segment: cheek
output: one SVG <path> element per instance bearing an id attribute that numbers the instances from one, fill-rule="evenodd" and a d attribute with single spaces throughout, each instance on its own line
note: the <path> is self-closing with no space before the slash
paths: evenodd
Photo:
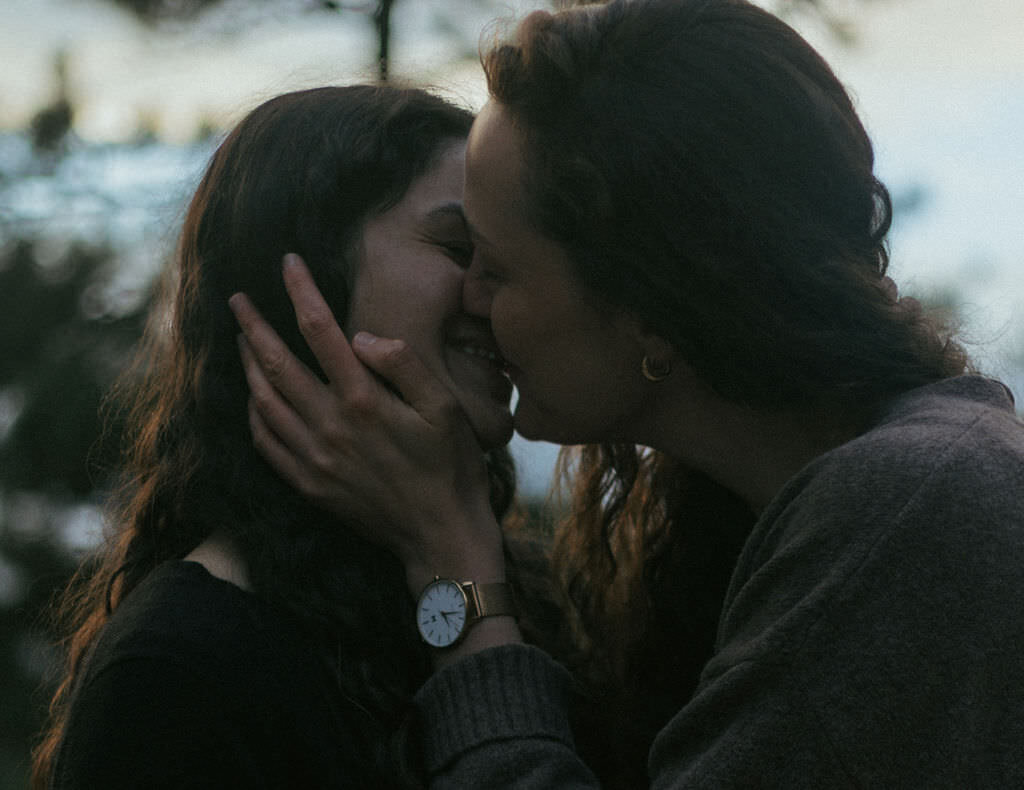
<path id="1" fill-rule="evenodd" d="M 571 321 L 551 326 L 552 331 L 536 344 L 538 348 L 537 365 L 538 374 L 543 374 L 549 387 L 567 397 L 579 398 L 581 403 L 589 403 L 588 410 L 601 410 L 602 405 L 616 412 L 632 398 L 634 385 L 641 380 L 638 352 L 628 340 L 604 324 L 588 320 L 582 320 L 574 325 Z"/>
<path id="2" fill-rule="evenodd" d="M 491 303 L 489 316 L 492 332 L 500 347 L 505 353 L 513 357 L 512 362 L 521 357 L 523 362 L 536 357 L 552 342 L 545 338 L 557 337 L 557 322 L 553 322 L 544 305 L 539 305 L 534 301 L 522 298 L 513 292 L 502 289 L 494 297 Z"/>
<path id="3" fill-rule="evenodd" d="M 490 310 L 487 319 L 491 326 L 492 333 L 500 348 L 507 352 L 511 350 L 515 343 L 517 333 L 510 330 L 510 323 L 508 319 L 508 312 L 503 301 L 499 299 L 491 300 Z"/>
<path id="4" fill-rule="evenodd" d="M 399 270 L 383 269 L 361 282 L 352 304 L 350 323 L 357 329 L 366 329 L 382 336 L 402 339 L 419 348 L 440 337 L 445 320 L 459 308 L 462 281 L 455 282 L 442 271 L 422 265 L 418 268 L 406 267 Z"/>

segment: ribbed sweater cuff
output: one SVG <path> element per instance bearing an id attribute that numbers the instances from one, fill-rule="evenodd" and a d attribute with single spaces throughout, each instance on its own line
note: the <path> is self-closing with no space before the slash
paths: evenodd
<path id="1" fill-rule="evenodd" d="M 419 714 L 425 767 L 430 774 L 439 770 L 463 753 L 484 743 L 511 738 L 538 738 L 559 740 L 572 747 L 572 737 L 568 721 L 567 702 L 570 683 L 570 674 L 539 648 L 518 644 L 492 648 L 470 656 L 444 668 L 427 681 L 415 697 Z"/>

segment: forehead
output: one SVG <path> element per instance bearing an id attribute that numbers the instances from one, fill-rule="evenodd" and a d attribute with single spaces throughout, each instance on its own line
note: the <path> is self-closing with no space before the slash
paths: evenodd
<path id="1" fill-rule="evenodd" d="M 368 217 L 362 225 L 357 242 L 357 265 L 353 268 L 352 275 L 360 275 L 368 261 L 374 261 L 371 268 L 379 269 L 381 262 L 397 265 L 406 260 L 406 253 L 411 247 L 426 242 L 436 243 L 440 239 L 447 240 L 456 235 L 466 233 L 462 204 L 465 150 L 465 140 L 455 140 L 442 147 L 427 170 L 412 182 L 398 203 L 380 213 Z"/>
<path id="2" fill-rule="evenodd" d="M 481 111 L 474 122 L 467 143 L 465 165 L 465 193 L 466 215 L 475 231 L 483 231 L 494 225 L 522 224 L 527 216 L 524 190 L 522 184 L 522 139 L 507 110 L 500 104 L 492 100 Z"/>
<path id="3" fill-rule="evenodd" d="M 522 144 L 521 135 L 516 127 L 508 110 L 500 103 L 490 100 L 483 108 L 474 121 L 468 138 L 466 155 L 467 169 L 498 171 L 508 175 L 518 175 L 522 157 Z"/>
<path id="4" fill-rule="evenodd" d="M 461 203 L 465 168 L 466 142 L 462 140 L 453 140 L 441 149 L 428 169 L 413 182 L 399 203 L 393 209 L 394 213 L 407 214 L 412 218 L 424 216 L 440 205 Z"/>

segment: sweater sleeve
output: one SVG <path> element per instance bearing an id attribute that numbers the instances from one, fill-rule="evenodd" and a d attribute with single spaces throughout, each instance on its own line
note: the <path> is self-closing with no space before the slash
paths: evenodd
<path id="1" fill-rule="evenodd" d="M 415 698 L 420 716 L 425 763 L 432 788 L 486 787 L 525 790 L 532 788 L 597 788 L 597 780 L 575 753 L 568 718 L 569 674 L 540 649 L 524 645 L 511 645 L 487 650 L 451 665 L 433 676 Z"/>
<path id="2" fill-rule="evenodd" d="M 568 722 L 566 694 L 569 678 L 563 669 L 539 649 L 526 646 L 507 646 L 469 657 L 441 671 L 424 686 L 417 698 L 425 738 L 424 747 L 431 788 L 435 790 L 473 787 L 558 790 L 597 788 L 599 782 L 574 752 Z M 804 694 L 797 679 L 790 679 L 782 668 L 753 662 L 732 667 L 702 692 L 659 736 L 651 765 L 655 788 L 775 788 L 854 787 L 823 729 L 817 726 L 812 706 L 801 704 Z"/>

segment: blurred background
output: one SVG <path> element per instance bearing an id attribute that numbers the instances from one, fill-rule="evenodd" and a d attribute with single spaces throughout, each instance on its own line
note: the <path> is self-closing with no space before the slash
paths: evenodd
<path id="1" fill-rule="evenodd" d="M 98 405 L 136 342 L 149 301 L 152 278 L 169 256 L 188 196 L 223 132 L 253 106 L 275 94 L 302 87 L 391 79 L 430 85 L 476 110 L 486 98 L 475 54 L 489 22 L 558 3 L 473 0 L 1 0 L 0 5 L 0 269 L 0 790 L 26 786 L 30 742 L 44 715 L 54 654 L 43 613 L 54 592 L 101 533 L 103 494 L 116 458 L 118 425 L 101 425 Z M 903 290 L 941 309 L 961 323 L 962 334 L 982 371 L 1008 382 L 1024 404 L 1024 47 L 1024 3 L 1007 0 L 763 0 L 818 46 L 851 90 L 877 146 L 878 171 L 896 200 L 891 273 Z M 514 446 L 526 498 L 539 500 L 547 489 L 555 448 L 516 440 Z"/>

